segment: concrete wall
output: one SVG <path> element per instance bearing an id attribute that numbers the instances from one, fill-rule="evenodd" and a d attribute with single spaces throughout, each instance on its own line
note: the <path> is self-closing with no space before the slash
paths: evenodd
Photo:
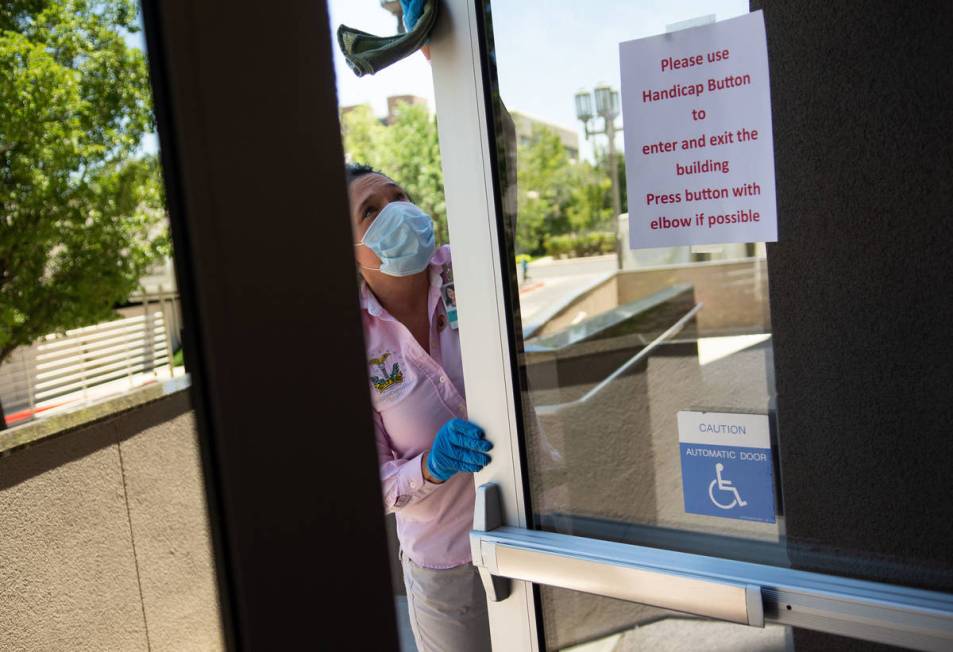
<path id="1" fill-rule="evenodd" d="M 607 280 L 569 304 L 562 310 L 551 318 L 540 330 L 538 335 L 545 336 L 565 330 L 569 327 L 581 312 L 587 313 L 584 319 L 589 318 L 616 308 L 619 304 L 618 276 L 615 276 Z"/>
<path id="2" fill-rule="evenodd" d="M 624 304 L 650 295 L 673 285 L 685 283 L 693 286 L 696 300 L 706 306 L 695 317 L 700 336 L 729 335 L 739 333 L 757 333 L 770 332 L 770 320 L 768 298 L 768 275 L 765 259 L 749 259 L 740 262 L 707 263 L 659 268 L 652 270 L 622 272 L 619 276 L 619 303 Z"/>
<path id="3" fill-rule="evenodd" d="M 674 285 L 689 284 L 694 288 L 696 300 L 705 304 L 705 308 L 699 312 L 696 321 L 701 336 L 710 336 L 770 332 L 770 319 L 768 299 L 768 276 L 766 260 L 754 258 L 740 261 L 693 264 L 623 271 L 569 304 L 546 323 L 538 333 L 544 336 L 559 332 L 569 327 L 582 311 L 589 318 L 621 305 L 644 298 Z"/>
<path id="4" fill-rule="evenodd" d="M 121 414 L 44 439 L 0 457 L 0 649 L 5 651 L 64 650 L 222 650 L 217 595 L 194 422 L 184 390 Z"/>

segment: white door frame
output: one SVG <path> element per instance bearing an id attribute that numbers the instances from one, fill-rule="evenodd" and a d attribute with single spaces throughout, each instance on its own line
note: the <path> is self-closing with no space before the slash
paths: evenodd
<path id="1" fill-rule="evenodd" d="M 460 335 L 469 418 L 482 426 L 494 444 L 492 463 L 474 477 L 477 486 L 494 481 L 501 489 L 504 522 L 527 528 L 516 416 L 507 331 L 507 308 L 499 279 L 503 277 L 502 264 L 515 265 L 514 261 L 500 261 L 496 224 L 492 162 L 487 124 L 476 12 L 471 0 L 446 0 L 441 3 L 439 20 L 431 39 L 431 57 L 450 240 L 458 245 L 453 249 L 454 281 L 459 294 L 468 298 L 459 304 Z M 516 581 L 507 601 L 488 604 L 494 650 L 538 651 L 536 614 L 531 583 Z"/>

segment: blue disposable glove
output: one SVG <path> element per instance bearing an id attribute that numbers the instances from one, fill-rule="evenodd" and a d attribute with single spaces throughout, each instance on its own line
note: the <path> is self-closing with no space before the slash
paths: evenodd
<path id="1" fill-rule="evenodd" d="M 458 472 L 477 472 L 489 463 L 492 458 L 484 453 L 492 448 L 493 444 L 485 439 L 484 431 L 477 425 L 466 420 L 454 418 L 446 422 L 438 431 L 426 462 L 428 473 L 439 481 L 445 481 Z"/>
<path id="2" fill-rule="evenodd" d="M 400 0 L 403 16 L 403 23 L 405 28 L 408 32 L 413 29 L 423 12 L 424 0 Z"/>

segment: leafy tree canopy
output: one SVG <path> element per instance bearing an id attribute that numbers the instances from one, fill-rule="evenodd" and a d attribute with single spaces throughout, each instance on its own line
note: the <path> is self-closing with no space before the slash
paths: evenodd
<path id="1" fill-rule="evenodd" d="M 593 234 L 600 247 L 606 247 L 601 238 L 614 232 L 611 203 L 611 183 L 605 157 L 597 157 L 596 165 L 571 160 L 559 136 L 549 128 L 536 124 L 527 142 L 519 144 L 517 151 L 518 213 L 516 227 L 516 253 L 542 255 L 552 248 L 546 245 L 557 236 Z M 376 117 L 369 106 L 354 107 L 341 114 L 345 151 L 349 161 L 366 163 L 391 176 L 405 187 L 415 202 L 434 217 L 439 241 L 447 242 L 446 212 L 436 123 L 423 106 L 402 105 L 388 125 Z M 624 176 L 624 164 L 619 156 L 620 171 Z"/>
<path id="2" fill-rule="evenodd" d="M 142 51 L 126 44 L 126 36 L 138 30 L 135 0 L 7 0 L 0 5 L 0 363 L 15 348 L 50 333 L 110 318 L 114 304 L 127 300 L 147 267 L 169 250 L 158 165 L 154 157 L 141 156 L 142 137 L 154 129 L 146 62 Z"/>
<path id="3" fill-rule="evenodd" d="M 374 116 L 369 106 L 357 106 L 343 114 L 342 119 L 345 152 L 350 161 L 368 164 L 394 179 L 408 192 L 413 201 L 434 219 L 437 244 L 449 242 L 447 226 L 441 162 L 436 122 L 424 106 L 404 104 L 398 106 L 391 122 L 387 126 Z"/>

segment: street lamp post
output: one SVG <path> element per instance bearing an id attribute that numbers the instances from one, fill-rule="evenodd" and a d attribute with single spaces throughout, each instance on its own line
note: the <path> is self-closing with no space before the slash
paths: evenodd
<path id="1" fill-rule="evenodd" d="M 607 85 L 603 84 L 596 87 L 592 94 L 584 90 L 577 92 L 575 96 L 576 117 L 584 124 L 586 140 L 595 135 L 606 134 L 608 141 L 608 164 L 610 168 L 611 191 L 614 220 L 614 230 L 616 242 L 617 266 L 620 271 L 623 265 L 623 252 L 619 229 L 619 217 L 621 213 L 621 206 L 615 144 L 616 131 L 622 131 L 622 127 L 616 127 L 615 120 L 619 113 L 619 93 Z M 599 116 L 603 121 L 603 129 L 590 129 L 590 121 Z M 595 98 L 595 111 L 593 111 L 593 94 Z"/>

